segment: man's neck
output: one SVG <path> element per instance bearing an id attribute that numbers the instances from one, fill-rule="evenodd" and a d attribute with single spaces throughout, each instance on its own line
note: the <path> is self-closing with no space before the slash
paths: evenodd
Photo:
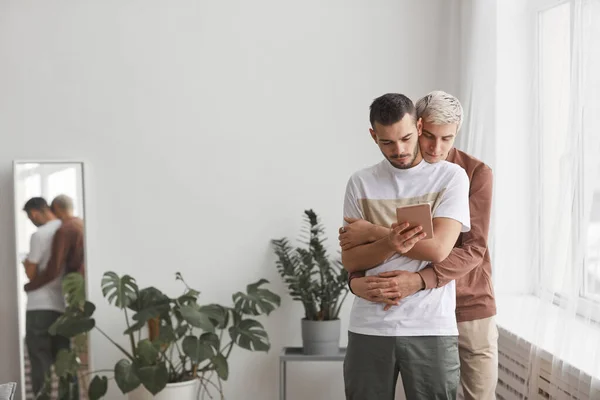
<path id="1" fill-rule="evenodd" d="M 421 151 L 419 151 L 416 156 L 411 166 L 411 168 L 415 167 L 415 166 L 419 165 L 423 158 L 420 152 Z"/>
<path id="2" fill-rule="evenodd" d="M 75 217 L 74 216 L 73 214 L 68 214 L 62 217 L 61 218 L 62 221 L 66 221 L 71 219 Z"/>
<path id="3" fill-rule="evenodd" d="M 57 220 L 57 217 L 53 214 L 48 214 L 50 215 L 45 215 L 45 220 L 43 221 L 43 225 L 44 225 L 51 221 L 56 220 Z"/>

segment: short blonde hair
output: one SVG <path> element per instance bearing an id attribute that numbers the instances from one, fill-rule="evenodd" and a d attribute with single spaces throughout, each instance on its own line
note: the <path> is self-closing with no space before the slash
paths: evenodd
<path id="1" fill-rule="evenodd" d="M 74 204 L 72 198 L 66 195 L 62 194 L 55 197 L 52 202 L 52 207 L 55 208 L 55 207 L 66 211 L 73 211 Z"/>
<path id="2" fill-rule="evenodd" d="M 463 109 L 459 100 L 455 97 L 443 91 L 438 90 L 431 92 L 417 101 L 416 105 L 417 115 L 418 118 L 422 118 L 424 122 L 439 125 L 452 124 L 457 123 L 457 131 L 460 130 L 463 118 Z"/>

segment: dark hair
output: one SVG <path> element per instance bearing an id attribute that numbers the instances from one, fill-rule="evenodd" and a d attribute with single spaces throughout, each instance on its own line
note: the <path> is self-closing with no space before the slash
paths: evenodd
<path id="1" fill-rule="evenodd" d="M 394 124 L 402 119 L 407 114 L 411 115 L 415 123 L 417 119 L 416 109 L 412 101 L 406 96 L 402 94 L 393 93 L 389 93 L 376 98 L 370 106 L 370 122 L 373 129 L 375 128 L 375 124 L 376 122 L 384 126 L 388 126 Z"/>
<path id="2" fill-rule="evenodd" d="M 39 211 L 43 211 L 49 208 L 48 204 L 44 198 L 40 197 L 34 197 L 27 201 L 23 209 L 24 211 L 29 213 L 31 211 L 35 210 Z"/>

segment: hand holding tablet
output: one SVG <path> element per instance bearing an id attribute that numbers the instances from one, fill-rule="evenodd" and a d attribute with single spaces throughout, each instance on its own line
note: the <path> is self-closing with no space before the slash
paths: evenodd
<path id="1" fill-rule="evenodd" d="M 427 240 L 434 237 L 433 229 L 431 207 L 429 203 L 424 203 L 422 204 L 418 204 L 399 207 L 396 210 L 398 225 L 407 222 L 409 223 L 408 229 L 421 226 L 422 230 L 426 235 Z"/>
<path id="2" fill-rule="evenodd" d="M 397 214 L 398 222 L 393 224 L 392 223 L 389 239 L 396 252 L 402 255 L 411 250 L 418 241 L 433 237 L 433 227 L 431 213 L 431 208 L 429 204 L 419 204 L 397 208 Z"/>

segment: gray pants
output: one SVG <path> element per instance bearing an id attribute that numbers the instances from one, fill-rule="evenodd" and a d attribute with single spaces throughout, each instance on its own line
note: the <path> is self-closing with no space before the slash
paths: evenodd
<path id="1" fill-rule="evenodd" d="M 34 310 L 26 312 L 26 344 L 31 366 L 31 375 L 32 389 L 35 396 L 43 387 L 46 375 L 55 361 L 59 350 L 70 348 L 70 340 L 64 337 L 51 335 L 48 331 L 50 327 L 62 314 L 56 311 L 44 310 Z"/>
<path id="2" fill-rule="evenodd" d="M 346 400 L 394 400 L 398 374 L 401 374 L 407 400 L 455 400 L 460 376 L 459 367 L 458 340 L 457 336 L 434 336 L 396 337 L 363 335 L 349 332 L 347 351 L 344 363 L 344 375 Z"/>

